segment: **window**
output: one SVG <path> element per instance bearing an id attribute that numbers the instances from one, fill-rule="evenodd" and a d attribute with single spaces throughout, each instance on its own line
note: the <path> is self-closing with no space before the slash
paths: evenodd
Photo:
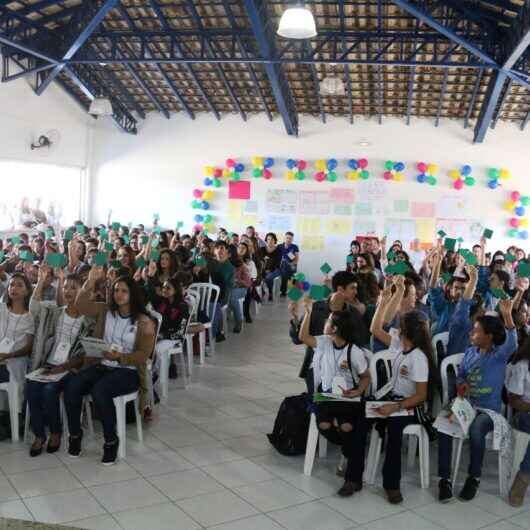
<path id="1" fill-rule="evenodd" d="M 7 230 L 35 226 L 40 223 L 68 225 L 80 217 L 81 201 L 81 186 L 82 170 L 78 168 L 5 160 L 0 160 L 0 174 L 2 185 L 2 193 L 0 199 L 0 230 Z"/>

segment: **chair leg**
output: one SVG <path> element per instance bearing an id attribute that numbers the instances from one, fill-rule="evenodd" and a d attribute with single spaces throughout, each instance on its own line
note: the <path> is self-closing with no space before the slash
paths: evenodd
<path id="1" fill-rule="evenodd" d="M 317 442 L 319 438 L 319 432 L 316 423 L 316 419 L 315 414 L 311 414 L 307 441 L 306 446 L 304 465 L 304 473 L 307 477 L 311 475 L 315 457 L 316 455 Z"/>
<path id="2" fill-rule="evenodd" d="M 25 421 L 24 434 L 24 442 L 27 443 L 29 439 L 30 423 L 30 418 L 29 405 L 27 402 L 26 407 Z"/>
<path id="3" fill-rule="evenodd" d="M 221 310 L 222 314 L 223 330 L 223 331 L 226 337 L 228 334 L 228 308 L 227 306 L 223 306 Z"/>
<path id="4" fill-rule="evenodd" d="M 161 394 L 162 400 L 167 401 L 168 396 L 169 378 L 169 370 L 170 358 L 169 351 L 159 352 L 160 360 L 160 370 L 159 377 L 161 389 Z"/>
<path id="5" fill-rule="evenodd" d="M 208 329 L 210 346 L 209 351 L 210 354 L 215 354 L 215 337 L 213 334 L 213 327 L 210 326 Z M 200 363 L 203 364 L 203 362 Z"/>
<path id="6" fill-rule="evenodd" d="M 430 441 L 428 435 L 424 434 L 423 439 L 423 455 L 425 484 L 425 488 L 430 488 Z"/>
<path id="7" fill-rule="evenodd" d="M 205 330 L 199 333 L 199 341 L 200 349 L 199 347 L 200 353 L 200 364 L 203 365 L 205 364 L 206 341 L 206 330 Z"/>
<path id="8" fill-rule="evenodd" d="M 13 385 L 9 385 L 8 396 L 9 409 L 11 425 L 12 439 L 13 442 L 19 442 L 19 418 L 18 414 L 19 402 L 18 388 Z"/>
<path id="9" fill-rule="evenodd" d="M 381 437 L 375 428 L 372 428 L 369 447 L 367 463 L 366 476 L 367 477 L 366 482 L 369 484 L 374 484 L 378 466 L 382 443 Z"/>
<path id="10" fill-rule="evenodd" d="M 418 444 L 418 437 L 413 435 L 408 435 L 408 450 L 407 465 L 407 469 L 409 470 L 413 469 L 415 461 Z"/>
<path id="11" fill-rule="evenodd" d="M 137 430 L 137 434 L 138 440 L 140 444 L 143 444 L 143 432 L 142 415 L 139 409 L 140 403 L 139 396 L 137 396 L 134 402 L 136 421 Z"/>
<path id="12" fill-rule="evenodd" d="M 69 430 L 68 420 L 65 407 L 63 395 L 61 393 L 60 398 L 60 412 L 62 424 L 63 431 L 62 442 L 64 450 L 67 451 L 68 448 Z"/>
<path id="13" fill-rule="evenodd" d="M 125 406 L 125 402 L 120 398 L 114 398 L 114 403 L 116 411 L 117 431 L 118 436 L 119 440 L 119 446 L 118 455 L 120 459 L 124 459 L 126 456 L 126 425 Z M 138 422 L 138 415 L 137 420 Z"/>
<path id="14" fill-rule="evenodd" d="M 193 335 L 189 334 L 187 335 L 186 336 L 186 349 L 188 365 L 188 373 L 190 380 L 192 376 L 193 366 L 193 357 L 194 353 L 193 346 Z"/>
<path id="15" fill-rule="evenodd" d="M 180 358 L 180 363 L 182 378 L 184 386 L 184 389 L 186 389 L 187 385 L 186 363 L 184 356 L 185 356 L 183 349 L 180 354 L 178 354 Z"/>
<path id="16" fill-rule="evenodd" d="M 452 481 L 453 487 L 455 486 L 460 464 L 462 449 L 464 441 L 463 439 L 458 439 L 457 453 L 453 470 L 453 474 Z"/>

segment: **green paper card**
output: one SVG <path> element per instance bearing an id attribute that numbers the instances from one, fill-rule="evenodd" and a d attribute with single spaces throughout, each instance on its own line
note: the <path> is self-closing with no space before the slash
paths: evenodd
<path id="1" fill-rule="evenodd" d="M 138 268 L 144 268 L 146 264 L 146 262 L 143 256 L 139 256 L 135 261 Z"/>
<path id="2" fill-rule="evenodd" d="M 207 262 L 205 258 L 201 256 L 197 256 L 199 257 L 195 258 L 194 263 L 196 266 L 203 267 L 207 265 Z"/>
<path id="3" fill-rule="evenodd" d="M 5 253 L 4 251 L 0 251 L 0 263 L 4 261 L 5 259 Z"/>
<path id="4" fill-rule="evenodd" d="M 448 238 L 446 238 L 444 242 L 444 247 L 446 250 L 453 251 L 455 250 L 456 244 L 457 243 L 456 239 Z"/>
<path id="5" fill-rule="evenodd" d="M 446 237 L 447 234 L 443 230 L 439 230 L 437 233 L 440 238 L 442 238 Z"/>
<path id="6" fill-rule="evenodd" d="M 391 275 L 395 274 L 395 264 L 391 264 L 387 266 L 384 271 L 386 275 Z"/>
<path id="7" fill-rule="evenodd" d="M 293 278 L 294 278 L 295 281 L 301 282 L 305 281 L 305 276 L 302 272 L 295 274 Z"/>
<path id="8" fill-rule="evenodd" d="M 354 260 L 354 257 L 352 255 L 348 255 L 347 258 L 347 264 L 352 264 Z"/>
<path id="9" fill-rule="evenodd" d="M 530 263 L 526 262 L 527 261 L 523 261 L 519 263 L 518 268 L 517 275 L 519 278 L 524 277 L 530 277 Z"/>
<path id="10" fill-rule="evenodd" d="M 141 236 L 141 241 L 143 245 L 146 245 L 148 242 L 149 241 L 149 237 L 147 236 Z"/>
<path id="11" fill-rule="evenodd" d="M 302 298 L 304 294 L 302 290 L 298 289 L 297 287 L 293 287 L 291 288 L 290 288 L 287 294 L 288 298 L 293 302 L 297 302 Z"/>
<path id="12" fill-rule="evenodd" d="M 121 224 L 118 222 L 113 222 L 111 226 L 112 228 L 112 230 L 117 231 L 121 228 Z"/>
<path id="13" fill-rule="evenodd" d="M 158 221 L 160 220 L 160 216 L 159 213 L 154 213 L 153 216 L 154 221 Z"/>
<path id="14" fill-rule="evenodd" d="M 150 259 L 152 261 L 158 261 L 160 257 L 160 253 L 156 250 L 152 250 L 151 252 Z"/>
<path id="15" fill-rule="evenodd" d="M 510 298 L 508 294 L 502 289 L 492 288 L 491 291 L 494 297 L 503 300 L 505 300 Z"/>
<path id="16" fill-rule="evenodd" d="M 310 290 L 309 293 L 309 297 L 314 300 L 317 301 L 325 299 L 325 291 L 324 286 L 318 285 L 313 285 Z"/>
<path id="17" fill-rule="evenodd" d="M 505 261 L 512 263 L 516 261 L 516 257 L 513 255 L 509 253 L 508 252 L 505 256 Z"/>
<path id="18" fill-rule="evenodd" d="M 445 272 L 447 273 L 443 273 L 441 276 L 443 283 L 446 284 L 451 280 L 453 274 Z"/>
<path id="19" fill-rule="evenodd" d="M 127 246 L 130 242 L 130 240 L 128 235 L 123 235 L 122 238 Z"/>
<path id="20" fill-rule="evenodd" d="M 176 225 L 177 230 L 178 229 L 184 226 L 184 222 L 180 221 L 178 221 Z"/>
<path id="21" fill-rule="evenodd" d="M 400 261 L 401 262 L 397 262 L 394 266 L 394 274 L 403 275 L 409 270 L 409 269 L 408 265 L 404 262 Z"/>
<path id="22" fill-rule="evenodd" d="M 332 294 L 332 290 L 327 286 L 325 285 L 323 286 L 324 298 L 327 298 Z"/>
<path id="23" fill-rule="evenodd" d="M 21 239 L 20 236 L 13 236 L 10 240 L 13 245 L 17 245 L 21 243 Z"/>
<path id="24" fill-rule="evenodd" d="M 457 238 L 457 242 L 461 244 L 462 242 L 463 244 L 464 240 L 462 237 L 458 237 L 460 238 Z"/>
<path id="25" fill-rule="evenodd" d="M 468 265 L 478 265 L 478 261 L 476 257 L 473 253 L 469 253 L 464 256 L 465 260 Z"/>
<path id="26" fill-rule="evenodd" d="M 153 233 L 158 234 L 162 233 L 161 232 L 161 228 L 158 226 L 157 226 L 153 228 Z"/>
<path id="27" fill-rule="evenodd" d="M 157 248 L 159 245 L 160 241 L 158 239 L 154 239 L 151 244 L 152 248 Z"/>
<path id="28" fill-rule="evenodd" d="M 332 269 L 330 265 L 326 262 L 320 268 L 321 272 L 324 274 L 328 274 Z"/>
<path id="29" fill-rule="evenodd" d="M 103 234 L 101 231 L 99 237 L 101 241 L 108 241 L 109 237 L 107 232 L 105 231 Z"/>
<path id="30" fill-rule="evenodd" d="M 388 261 L 390 261 L 394 260 L 395 256 L 395 253 L 392 251 L 388 251 L 387 256 Z"/>
<path id="31" fill-rule="evenodd" d="M 45 232 L 45 238 L 48 240 L 53 239 L 54 235 L 54 231 L 51 229 L 47 229 Z"/>
<path id="32" fill-rule="evenodd" d="M 95 255 L 94 260 L 94 264 L 98 266 L 105 266 L 108 260 L 108 254 L 105 252 L 99 252 Z"/>
<path id="33" fill-rule="evenodd" d="M 491 239 L 493 235 L 493 230 L 489 229 L 484 229 L 483 236 L 483 237 L 487 239 Z"/>
<path id="34" fill-rule="evenodd" d="M 73 240 L 74 233 L 73 230 L 68 229 L 68 230 L 65 231 L 64 238 L 66 241 L 70 241 Z"/>
<path id="35" fill-rule="evenodd" d="M 105 245 L 105 249 L 110 252 L 114 250 L 114 245 L 111 243 L 107 242 Z"/>
<path id="36" fill-rule="evenodd" d="M 27 262 L 33 262 L 34 260 L 34 256 L 32 252 L 30 251 L 24 250 L 26 251 L 22 251 L 19 256 L 22 261 Z"/>
<path id="37" fill-rule="evenodd" d="M 67 259 L 66 255 L 59 253 L 51 253 L 46 255 L 46 264 L 53 268 L 61 268 L 67 265 Z"/>
<path id="38" fill-rule="evenodd" d="M 86 230 L 86 227 L 84 225 L 80 224 L 78 225 L 76 225 L 76 232 L 79 234 L 85 234 Z"/>
<path id="39" fill-rule="evenodd" d="M 113 260 L 110 262 L 110 266 L 117 269 L 122 268 L 123 265 L 122 264 L 120 260 Z"/>

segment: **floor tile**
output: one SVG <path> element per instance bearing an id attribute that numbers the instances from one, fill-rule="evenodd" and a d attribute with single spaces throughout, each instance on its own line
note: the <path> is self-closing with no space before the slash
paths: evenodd
<path id="1" fill-rule="evenodd" d="M 27 508 L 25 504 L 20 500 L 14 500 L 0 503 L 0 517 L 10 518 L 24 520 L 33 522 L 34 518 L 32 514 Z M 34 519 L 39 521 L 40 519 Z"/>
<path id="2" fill-rule="evenodd" d="M 271 453 L 275 451 L 274 447 L 270 443 L 266 436 L 260 433 L 259 434 L 242 436 L 225 440 L 222 443 L 240 456 L 247 458 L 255 457 Z"/>
<path id="3" fill-rule="evenodd" d="M 187 460 L 195 465 L 201 467 L 225 462 L 242 459 L 242 456 L 235 452 L 225 445 L 220 442 L 216 442 L 210 444 L 189 446 L 177 449 L 177 452 Z"/>
<path id="4" fill-rule="evenodd" d="M 263 468 L 248 460 L 243 459 L 225 463 L 207 466 L 201 468 L 219 482 L 229 488 L 268 480 L 275 477 Z"/>
<path id="5" fill-rule="evenodd" d="M 167 450 L 159 452 L 153 452 L 140 455 L 130 455 L 127 460 L 130 466 L 132 467 L 144 477 L 154 476 L 183 470 L 192 469 L 194 465 L 175 451 L 171 450 Z"/>
<path id="6" fill-rule="evenodd" d="M 167 498 L 157 490 L 145 479 L 137 479 L 129 481 L 92 487 L 89 489 L 107 511 L 111 513 L 167 502 Z"/>
<path id="7" fill-rule="evenodd" d="M 238 520 L 209 527 L 209 530 L 281 530 L 285 530 L 277 522 L 264 515 L 259 515 L 252 517 Z"/>
<path id="8" fill-rule="evenodd" d="M 487 525 L 489 526 L 482 527 L 482 530 L 521 530 L 521 526 L 515 524 L 508 521 L 499 521 L 491 525 Z M 528 513 L 527 516 L 528 518 Z"/>
<path id="9" fill-rule="evenodd" d="M 409 511 L 406 511 L 367 523 L 362 526 L 368 530 L 437 530 L 443 528 L 423 518 L 416 514 Z"/>
<path id="10" fill-rule="evenodd" d="M 464 503 L 456 500 L 448 504 L 434 503 L 414 510 L 415 513 L 428 520 L 445 528 L 452 530 L 473 530 L 484 526 L 493 524 L 501 518 L 490 513 L 473 505 L 468 502 Z"/>
<path id="11" fill-rule="evenodd" d="M 520 513 L 509 518 L 506 520 L 510 523 L 526 529 L 530 529 L 530 511 L 525 511 L 527 512 Z"/>
<path id="12" fill-rule="evenodd" d="M 19 496 L 17 492 L 9 481 L 6 477 L 0 477 L 0 503 L 12 500 L 19 500 Z"/>
<path id="13" fill-rule="evenodd" d="M 112 466 L 104 466 L 99 462 L 84 462 L 78 461 L 80 463 L 69 466 L 70 471 L 79 479 L 85 487 L 107 484 L 129 480 L 131 480 L 140 476 L 128 463 L 121 461 Z"/>
<path id="14" fill-rule="evenodd" d="M 233 493 L 228 491 L 220 491 L 222 492 L 213 493 L 179 501 L 176 503 L 181 508 L 195 520 L 204 526 L 211 526 L 255 515 L 259 513 L 255 508 L 241 499 Z"/>
<path id="15" fill-rule="evenodd" d="M 227 405 L 218 408 L 222 412 L 233 418 L 240 419 L 266 414 L 270 412 L 268 409 L 261 406 L 257 402 L 249 401 L 242 401 Z"/>
<path id="16" fill-rule="evenodd" d="M 344 530 L 352 528 L 354 524 L 352 520 L 345 517 L 335 510 L 318 501 L 288 508 L 283 510 L 270 512 L 268 515 L 288 530 L 306 530 L 310 528 L 313 530 Z"/>
<path id="17" fill-rule="evenodd" d="M 234 492 L 258 509 L 263 512 L 267 512 L 280 509 L 314 500 L 314 497 L 310 496 L 287 483 L 279 479 L 232 488 Z"/>
<path id="18" fill-rule="evenodd" d="M 6 474 L 11 474 L 40 469 L 45 469 L 62 466 L 61 461 L 53 454 L 42 453 L 38 458 L 32 458 L 30 457 L 27 449 L 0 455 L 0 469 Z"/>
<path id="19" fill-rule="evenodd" d="M 172 500 L 184 499 L 225 489 L 224 487 L 209 475 L 203 471 L 198 469 L 176 472 L 148 478 L 150 482 Z"/>
<path id="20" fill-rule="evenodd" d="M 173 504 L 167 503 L 138 509 L 121 512 L 114 515 L 121 527 L 125 530 L 144 530 L 148 528 L 151 530 L 193 530 L 201 528 L 199 524 L 191 518 L 178 507 Z"/>
<path id="21" fill-rule="evenodd" d="M 70 526 L 87 530 L 122 530 L 121 526 L 117 522 L 111 515 L 102 515 L 67 523 Z"/>
<path id="22" fill-rule="evenodd" d="M 63 493 L 59 493 L 26 499 L 24 502 L 34 517 L 36 521 L 50 523 L 64 523 L 106 513 L 104 509 L 87 490 L 82 489 Z"/>
<path id="23" fill-rule="evenodd" d="M 72 474 L 66 467 L 58 468 L 35 470 L 11 475 L 7 476 L 22 498 L 39 496 L 54 493 L 64 492 L 82 488 L 83 486 Z"/>

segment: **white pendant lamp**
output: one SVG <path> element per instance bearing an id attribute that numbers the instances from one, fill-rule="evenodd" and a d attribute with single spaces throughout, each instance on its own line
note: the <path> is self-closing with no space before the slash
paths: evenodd
<path id="1" fill-rule="evenodd" d="M 89 114 L 97 116 L 113 116 L 113 110 L 111 102 L 108 98 L 104 97 L 98 96 L 91 102 L 89 110 Z"/>
<path id="2" fill-rule="evenodd" d="M 277 34 L 282 37 L 290 39 L 308 39 L 316 36 L 317 34 L 315 20 L 311 11 L 303 6 L 299 5 L 295 7 L 286 9 L 282 15 L 278 27 Z"/>

